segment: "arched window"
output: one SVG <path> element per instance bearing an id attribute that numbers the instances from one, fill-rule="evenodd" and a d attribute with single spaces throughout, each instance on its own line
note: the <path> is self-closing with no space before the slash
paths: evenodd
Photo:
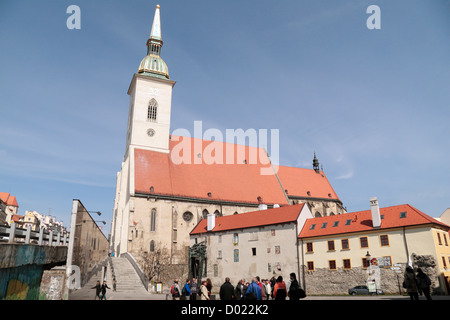
<path id="1" fill-rule="evenodd" d="M 315 217 L 321 217 L 321 215 L 318 211 L 315 213 Z"/>
<path id="2" fill-rule="evenodd" d="M 215 217 L 220 217 L 221 215 L 219 211 L 217 210 L 216 209 L 214 213 Z"/>
<path id="3" fill-rule="evenodd" d="M 156 121 L 157 117 L 157 111 L 158 105 L 157 101 L 153 98 L 152 98 L 149 103 L 148 108 L 148 115 L 147 113 L 148 120 L 152 121 Z"/>
<path id="4" fill-rule="evenodd" d="M 156 225 L 156 210 L 154 207 L 151 211 L 151 216 L 150 227 L 150 231 L 155 231 Z"/>
<path id="5" fill-rule="evenodd" d="M 202 219 L 206 219 L 208 214 L 209 214 L 208 210 L 206 209 L 205 208 L 202 212 Z"/>
<path id="6" fill-rule="evenodd" d="M 151 240 L 150 245 L 150 252 L 154 252 L 155 248 L 155 244 L 154 240 Z"/>

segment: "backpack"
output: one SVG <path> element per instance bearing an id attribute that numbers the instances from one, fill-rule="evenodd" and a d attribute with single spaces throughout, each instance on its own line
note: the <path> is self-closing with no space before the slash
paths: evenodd
<path id="1" fill-rule="evenodd" d="M 252 285 L 250 285 L 247 289 L 245 297 L 245 300 L 257 300 L 257 297 L 255 293 Z"/>
<path id="2" fill-rule="evenodd" d="M 172 286 L 171 290 L 172 296 L 173 297 L 180 297 L 180 294 L 178 288 L 176 286 Z"/>
<path id="3" fill-rule="evenodd" d="M 186 296 L 187 292 L 186 288 L 187 287 L 183 286 L 182 293 L 182 295 Z"/>

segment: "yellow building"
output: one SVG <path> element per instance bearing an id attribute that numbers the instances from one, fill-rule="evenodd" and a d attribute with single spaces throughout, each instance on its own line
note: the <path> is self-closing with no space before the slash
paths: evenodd
<path id="1" fill-rule="evenodd" d="M 375 280 L 378 288 L 386 293 L 399 293 L 404 290 L 401 286 L 404 270 L 407 264 L 412 265 L 415 269 L 420 268 L 429 276 L 432 282 L 432 294 L 449 294 L 450 256 L 449 226 L 427 215 L 415 208 L 407 204 L 379 209 L 377 198 L 371 198 L 371 210 L 311 219 L 307 220 L 299 236 L 301 250 L 300 255 L 300 263 L 302 267 L 301 278 L 309 294 L 346 294 L 350 288 L 359 285 L 366 285 L 368 281 Z"/>

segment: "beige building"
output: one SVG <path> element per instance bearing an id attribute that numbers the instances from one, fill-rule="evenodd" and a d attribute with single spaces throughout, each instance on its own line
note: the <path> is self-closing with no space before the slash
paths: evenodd
<path id="1" fill-rule="evenodd" d="M 211 214 L 197 225 L 190 234 L 192 248 L 203 246 L 203 256 L 196 256 L 191 253 L 190 268 L 190 276 L 198 278 L 210 278 L 214 286 L 219 287 L 223 282 L 225 277 L 229 277 L 234 285 L 242 278 L 250 282 L 253 277 L 258 276 L 262 279 L 268 279 L 282 275 L 285 279 L 289 279 L 289 274 L 293 272 L 299 274 L 300 268 L 298 256 L 299 252 L 297 238 L 302 227 L 306 220 L 313 217 L 306 203 L 275 208 L 249 212 L 237 215 L 217 217 Z"/>
<path id="2" fill-rule="evenodd" d="M 101 268 L 101 264 L 108 256 L 109 250 L 109 244 L 108 240 L 97 223 L 79 200 L 74 200 L 74 203 L 76 211 L 76 217 L 74 233 L 73 251 L 71 264 L 79 267 L 81 274 L 81 285 L 83 286 L 93 274 Z"/>
<path id="3" fill-rule="evenodd" d="M 365 285 L 368 280 L 375 280 L 378 288 L 387 293 L 399 293 L 403 279 L 403 273 L 407 263 L 416 268 L 421 268 L 432 279 L 432 292 L 439 294 L 449 294 L 448 274 L 450 258 L 449 235 L 449 226 L 432 218 L 410 205 L 404 205 L 382 208 L 378 208 L 378 202 L 375 197 L 371 202 L 371 210 L 349 213 L 345 215 L 324 217 L 307 220 L 299 237 L 301 249 L 301 262 L 302 270 L 301 279 L 310 294 L 346 294 L 347 290 L 357 285 Z"/>

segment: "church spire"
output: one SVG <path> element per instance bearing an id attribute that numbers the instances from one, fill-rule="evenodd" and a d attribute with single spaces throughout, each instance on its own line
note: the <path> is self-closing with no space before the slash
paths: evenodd
<path id="1" fill-rule="evenodd" d="M 167 66 L 161 57 L 161 49 L 163 42 L 161 36 L 160 6 L 157 4 L 155 11 L 153 22 L 149 39 L 147 41 L 147 55 L 141 62 L 138 71 L 138 73 L 158 78 L 169 79 L 169 75 Z"/>
<path id="2" fill-rule="evenodd" d="M 320 173 L 319 164 L 319 162 L 316 156 L 316 153 L 314 152 L 313 166 L 313 170 L 314 169 L 316 173 Z"/>
<path id="3" fill-rule="evenodd" d="M 149 54 L 153 53 L 159 55 L 160 55 L 160 50 L 163 44 L 161 36 L 161 32 L 160 11 L 160 7 L 158 4 L 155 11 L 154 18 L 151 30 L 150 36 L 147 42 L 148 51 L 147 54 Z"/>

